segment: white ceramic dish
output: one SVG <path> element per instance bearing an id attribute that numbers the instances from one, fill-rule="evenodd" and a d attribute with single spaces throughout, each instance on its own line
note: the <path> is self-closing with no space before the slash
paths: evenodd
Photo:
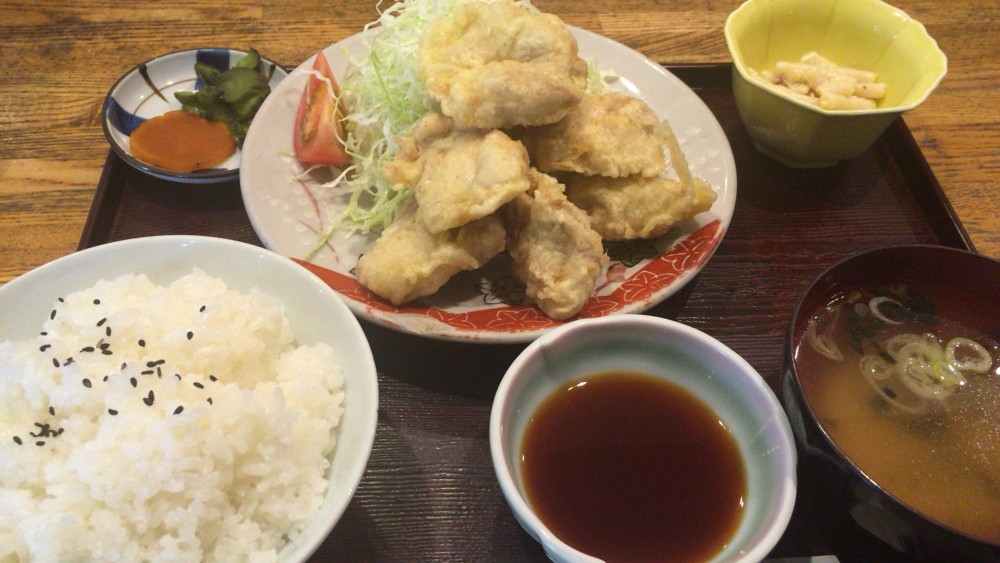
<path id="1" fill-rule="evenodd" d="M 541 543 L 549 557 L 558 562 L 595 562 L 594 558 L 578 552 L 555 537 L 533 512 L 525 497 L 520 466 L 521 444 L 526 426 L 541 403 L 564 384 L 579 378 L 607 371 L 630 371 L 648 374 L 682 386 L 709 406 L 734 436 L 745 463 L 747 479 L 746 503 L 741 523 L 731 541 L 712 561 L 759 561 L 767 555 L 781 537 L 791 517 L 797 486 L 797 455 L 789 422 L 774 393 L 753 367 L 725 345 L 698 330 L 670 320 L 644 315 L 620 315 L 575 321 L 547 333 L 530 344 L 510 366 L 498 388 L 492 408 L 489 431 L 492 460 L 501 489 L 517 520 L 531 536 Z"/>
<path id="2" fill-rule="evenodd" d="M 144 121 L 172 110 L 180 109 L 181 105 L 174 96 L 174 92 L 195 90 L 201 86 L 195 74 L 194 65 L 199 61 L 208 63 L 224 71 L 246 55 L 245 51 L 221 48 L 204 48 L 176 52 L 160 56 L 135 66 L 119 79 L 106 96 L 102 111 L 102 126 L 112 148 L 121 158 L 134 167 L 153 176 L 169 180 L 188 183 L 213 183 L 237 179 L 243 152 L 239 149 L 225 161 L 214 168 L 186 173 L 175 172 L 146 164 L 132 156 L 129 142 L 131 133 Z M 269 74 L 272 92 L 288 73 L 279 64 L 262 57 L 265 72 Z"/>
<path id="3" fill-rule="evenodd" d="M 23 340 L 36 336 L 35 332 L 58 297 L 92 286 L 98 281 L 130 273 L 145 273 L 153 282 L 166 283 L 189 273 L 194 266 L 227 282 L 230 288 L 245 291 L 255 286 L 283 301 L 297 343 L 307 344 L 323 341 L 333 347 L 341 363 L 345 377 L 345 409 L 341 421 L 328 475 L 329 485 L 323 504 L 313 521 L 279 553 L 279 561 L 286 562 L 305 561 L 321 544 L 333 528 L 350 501 L 365 470 L 373 443 L 377 419 L 378 394 L 376 370 L 367 340 L 356 319 L 337 294 L 316 277 L 286 258 L 265 249 L 239 242 L 207 237 L 173 235 L 134 239 L 105 244 L 65 256 L 20 276 L 0 288 L 0 339 Z"/>
<path id="4" fill-rule="evenodd" d="M 683 82 L 643 55 L 608 38 L 573 27 L 581 55 L 602 70 L 613 70 L 620 78 L 616 88 L 645 99 L 660 117 L 670 121 L 695 174 L 707 179 L 719 194 L 711 210 L 680 226 L 657 241 L 618 248 L 595 294 L 579 316 L 594 317 L 617 313 L 644 311 L 674 294 L 699 272 L 721 241 L 729 225 L 736 199 L 736 173 L 733 155 L 724 132 L 709 109 Z M 312 261 L 316 271 L 347 298 L 348 306 L 361 317 L 395 329 L 435 338 L 484 342 L 526 342 L 563 323 L 546 318 L 535 306 L 524 302 L 523 288 L 500 258 L 478 272 L 457 276 L 435 295 L 401 307 L 394 307 L 359 286 L 352 271 L 358 257 L 372 245 L 369 238 L 336 234 Z M 302 166 L 291 156 L 293 120 L 313 58 L 298 66 L 264 103 L 250 129 L 244 145 L 245 162 L 240 175 L 244 203 L 256 233 L 267 247 L 290 257 L 305 257 L 315 247 L 320 235 L 345 202 L 324 191 L 314 176 L 301 177 Z M 327 47 L 324 53 L 341 82 L 351 54 L 367 51 L 361 34 Z"/>

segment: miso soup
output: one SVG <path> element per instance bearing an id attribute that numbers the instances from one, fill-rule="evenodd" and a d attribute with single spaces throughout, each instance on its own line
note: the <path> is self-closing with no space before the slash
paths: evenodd
<path id="1" fill-rule="evenodd" d="M 1000 303 L 978 301 L 933 284 L 918 281 L 891 287 L 853 287 L 836 295 L 827 306 L 812 313 L 804 335 L 800 335 L 794 360 L 805 399 L 832 440 L 864 473 L 897 499 L 941 524 L 982 540 L 1000 544 L 1000 328 Z"/>

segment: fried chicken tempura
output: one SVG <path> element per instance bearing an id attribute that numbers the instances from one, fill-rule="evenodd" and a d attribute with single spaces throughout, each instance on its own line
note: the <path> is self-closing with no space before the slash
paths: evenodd
<path id="1" fill-rule="evenodd" d="M 413 188 L 418 204 L 417 215 L 424 227 L 434 234 L 458 227 L 491 214 L 518 195 L 529 189 L 528 170 L 528 155 L 522 144 L 511 139 L 501 131 L 457 130 L 452 128 L 452 120 L 435 112 L 424 117 L 415 125 L 413 137 L 400 139 L 402 153 L 383 167 L 384 175 L 395 184 Z"/>
<path id="2" fill-rule="evenodd" d="M 659 118 L 643 100 L 622 94 L 609 93 L 601 95 L 585 95 L 578 106 L 559 122 L 544 126 L 526 129 L 518 135 L 527 148 L 534 164 L 542 172 L 564 171 L 618 178 L 633 175 L 655 177 L 666 169 L 666 159 L 663 152 L 666 133 Z"/>
<path id="3" fill-rule="evenodd" d="M 457 126 L 464 128 L 507 128 L 519 125 L 539 125 L 558 121 L 579 102 L 586 86 L 587 64 L 578 55 L 577 42 L 561 19 L 552 14 L 534 13 L 508 0 L 492 2 L 474 2 L 461 7 L 454 18 L 442 18 L 431 23 L 420 39 L 418 61 L 425 78 L 427 92 L 441 103 L 442 113 L 455 119 Z"/>
<path id="4" fill-rule="evenodd" d="M 717 197 L 708 183 L 699 178 L 693 178 L 690 185 L 678 180 L 660 177 L 648 178 L 633 176 L 622 178 L 609 178 L 598 176 L 586 176 L 573 174 L 565 178 L 567 196 L 570 201 L 587 213 L 592 226 L 605 240 L 612 241 L 657 237 L 665 233 L 678 222 L 686 220 L 710 209 Z"/>
<path id="5" fill-rule="evenodd" d="M 510 0 L 478 1 L 463 5 L 450 16 L 432 21 L 421 34 L 416 59 L 427 93 L 440 103 L 440 111 L 427 114 L 414 125 L 411 136 L 398 138 L 399 154 L 380 169 L 395 189 L 412 189 L 414 196 L 397 211 L 396 219 L 355 265 L 360 284 L 397 306 L 437 292 L 455 273 L 480 268 L 506 248 L 510 257 L 513 274 L 525 284 L 525 293 L 550 319 L 563 320 L 577 316 L 587 303 L 608 263 L 602 242 L 661 236 L 677 223 L 710 209 L 718 196 L 706 182 L 693 176 L 672 129 L 641 99 L 619 93 L 587 94 L 587 63 L 579 57 L 575 38 L 557 15 L 537 13 Z M 667 178 L 668 163 L 678 179 Z"/>
<path id="6" fill-rule="evenodd" d="M 526 292 L 546 315 L 555 320 L 568 319 L 578 314 L 593 293 L 596 281 L 609 259 L 604 252 L 600 235 L 591 228 L 586 214 L 569 202 L 563 193 L 564 187 L 553 178 L 532 169 L 529 173 L 532 179 L 533 189 L 530 193 L 520 195 L 503 209 L 508 237 L 507 244 L 515 275 L 526 285 Z"/>
<path id="7" fill-rule="evenodd" d="M 458 272 L 482 267 L 494 256 L 503 250 L 505 245 L 505 229 L 497 214 L 471 222 L 459 228 L 437 233 L 430 233 L 417 218 L 418 203 L 411 198 L 400 208 L 394 221 L 381 235 L 370 250 L 359 258 L 356 267 L 357 278 L 360 284 L 397 306 L 434 293 Z"/>

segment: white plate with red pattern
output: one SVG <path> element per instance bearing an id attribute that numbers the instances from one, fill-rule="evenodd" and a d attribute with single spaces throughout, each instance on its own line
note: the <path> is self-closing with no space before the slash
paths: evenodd
<path id="1" fill-rule="evenodd" d="M 353 312 L 360 317 L 397 330 L 433 338 L 475 342 L 527 342 L 567 321 L 551 321 L 524 295 L 524 286 L 512 275 L 506 254 L 501 254 L 481 270 L 459 274 L 434 295 L 397 307 L 360 286 L 353 272 L 357 260 L 374 242 L 368 237 L 337 232 L 308 263 L 304 260 L 345 202 L 320 185 L 326 180 L 321 173 L 301 175 L 302 169 L 292 155 L 293 120 L 313 59 L 308 59 L 283 80 L 260 107 L 244 144 L 240 178 L 244 204 L 257 235 L 269 249 L 299 260 L 341 294 Z M 642 312 L 669 298 L 694 278 L 712 256 L 729 228 L 736 200 L 736 168 L 730 145 L 717 119 L 697 95 L 679 79 L 649 58 L 615 41 L 586 30 L 571 28 L 582 56 L 601 70 L 616 74 L 615 89 L 644 99 L 661 118 L 669 121 L 695 175 L 707 180 L 719 196 L 710 210 L 680 224 L 659 239 L 608 245 L 609 264 L 598 281 L 598 287 L 578 318 Z M 326 47 L 324 53 L 338 79 L 342 79 L 351 55 L 367 49 L 360 34 Z"/>

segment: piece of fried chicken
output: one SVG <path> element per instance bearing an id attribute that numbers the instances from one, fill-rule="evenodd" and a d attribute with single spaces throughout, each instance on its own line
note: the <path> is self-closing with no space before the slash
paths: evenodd
<path id="1" fill-rule="evenodd" d="M 693 177 L 690 185 L 679 180 L 660 177 L 646 178 L 638 175 L 618 178 L 573 174 L 562 177 L 566 186 L 566 194 L 569 201 L 586 212 L 594 229 L 604 240 L 613 241 L 658 237 L 678 223 L 710 209 L 718 196 L 707 182 Z"/>
<path id="2" fill-rule="evenodd" d="M 608 259 L 604 252 L 600 235 L 591 228 L 586 214 L 569 202 L 564 194 L 564 187 L 552 177 L 531 169 L 532 191 L 520 195 L 503 209 L 507 231 L 507 248 L 512 260 L 514 273 L 526 286 L 526 292 L 546 315 L 555 320 L 569 319 L 580 312 L 594 291 L 596 282 Z"/>
<path id="3" fill-rule="evenodd" d="M 546 126 L 525 129 L 517 135 L 528 149 L 534 166 L 544 173 L 562 171 L 611 177 L 639 176 L 655 177 L 666 169 L 666 160 L 663 150 L 666 133 L 658 116 L 643 100 L 622 94 L 608 93 L 600 95 L 586 94 L 576 108 L 560 121 Z"/>
<path id="4" fill-rule="evenodd" d="M 530 126 L 552 123 L 559 120 L 580 101 L 587 83 L 587 63 L 578 56 L 578 43 L 558 16 L 529 11 L 509 0 L 474 2 L 459 8 L 454 18 L 441 18 L 430 23 L 421 37 L 418 50 L 418 64 L 425 79 L 427 92 L 441 103 L 442 113 L 455 119 L 458 126 L 464 128 L 502 129 L 520 125 Z"/>
<path id="5" fill-rule="evenodd" d="M 412 197 L 400 207 L 393 222 L 381 235 L 370 250 L 361 256 L 356 265 L 356 275 L 360 284 L 397 306 L 434 293 L 459 271 L 480 268 L 505 248 L 505 230 L 501 219 L 495 214 L 469 223 L 461 227 L 438 233 L 429 232 L 417 218 L 418 204 Z"/>
<path id="6" fill-rule="evenodd" d="M 415 124 L 412 136 L 399 140 L 402 151 L 395 159 L 383 166 L 383 172 L 388 180 L 399 186 L 413 188 L 418 205 L 417 216 L 425 228 L 434 234 L 446 231 L 489 215 L 530 187 L 527 175 L 529 164 L 528 155 L 523 145 L 497 130 L 457 130 L 453 126 L 452 120 L 437 113 L 430 113 Z"/>

